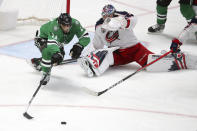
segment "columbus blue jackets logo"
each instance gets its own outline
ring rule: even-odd
[[[105,38],[107,42],[111,43],[112,42],[116,40],[116,38],[117,40],[119,36],[119,32],[117,31],[108,31],[106,35],[106,38]]]

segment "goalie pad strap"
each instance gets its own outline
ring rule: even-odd
[[[183,61],[181,60],[177,60],[175,57],[175,62],[177,65],[179,70],[180,69],[187,69],[186,60],[185,59],[185,55],[183,54],[182,53]]]
[[[187,68],[185,57],[185,54],[183,54],[183,61],[185,68],[186,70]]]
[[[178,62],[176,58],[175,57],[175,62],[179,70],[180,70],[180,67]]]

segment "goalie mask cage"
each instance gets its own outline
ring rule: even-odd
[[[40,25],[49,21],[59,16],[61,12],[62,13],[70,13],[70,0],[3,0],[3,1],[0,8],[3,10],[15,9],[18,10],[18,17],[17,22],[19,25],[24,24]]]

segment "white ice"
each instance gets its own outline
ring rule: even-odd
[[[69,64],[53,68],[51,79],[47,86],[41,88],[29,108],[28,113],[35,117],[33,120],[28,120],[22,116],[25,111],[29,101],[38,86],[41,75],[33,70],[27,63],[25,59],[6,55],[2,53],[0,55],[0,131],[69,131],[197,131],[197,71],[193,70],[185,70],[173,72],[153,73],[143,71],[138,73],[99,97],[92,96],[83,91],[83,86],[96,91],[100,91],[107,88],[128,75],[136,71],[140,67],[134,63],[123,66],[112,68],[100,77],[88,78],[78,64]],[[105,4],[110,3],[114,5],[119,10],[125,10],[138,16],[138,23],[135,28],[136,36],[152,51],[158,53],[162,50],[169,50],[172,38],[177,36],[186,24],[186,20],[180,15],[178,0],[173,0],[169,8],[167,21],[165,30],[162,35],[153,35],[147,34],[147,28],[156,23],[156,15],[155,10],[156,4],[155,0],[100,0],[71,0],[71,16],[76,18],[86,27],[88,31],[94,32],[94,23],[99,19],[102,8]],[[0,49],[9,45],[19,44],[23,41],[33,39],[36,30],[39,26],[18,26],[16,29],[8,31],[0,31]],[[182,50],[197,54],[197,43],[191,41],[184,44],[181,48]],[[66,121],[67,125],[60,125],[61,121]]]

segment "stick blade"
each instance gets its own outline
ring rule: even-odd
[[[98,96],[98,92],[96,92],[92,90],[88,89],[90,88],[83,87],[82,89],[87,93],[94,96]]]
[[[34,118],[35,117],[30,116],[27,112],[24,112],[23,115],[24,117],[30,120]]]

